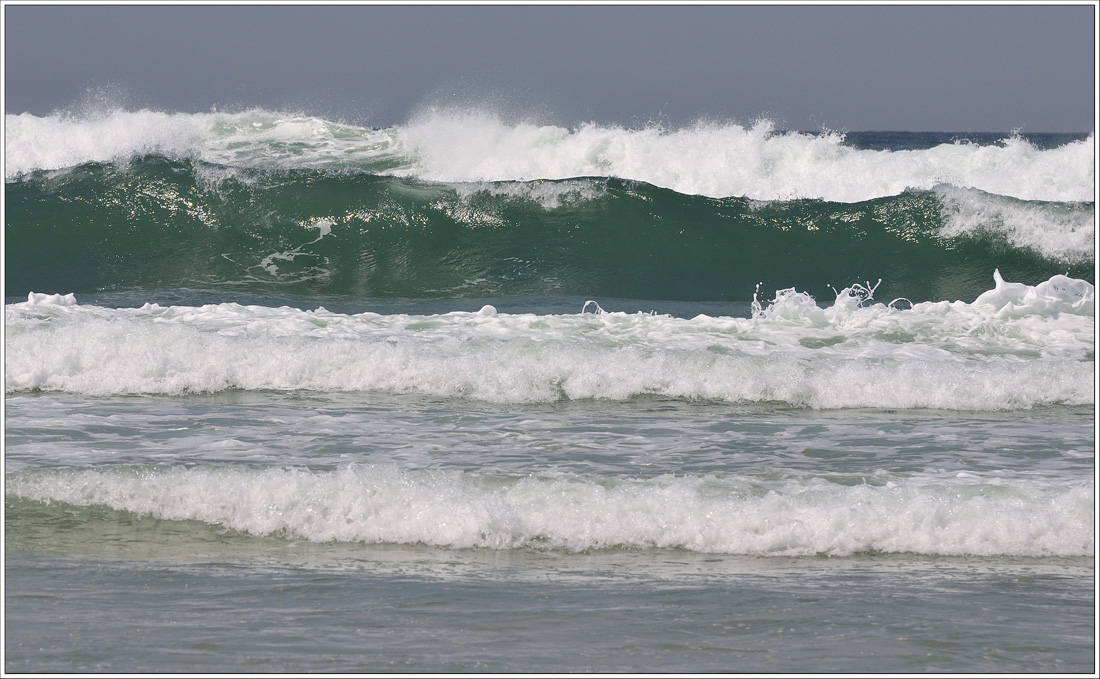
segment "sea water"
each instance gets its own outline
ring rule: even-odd
[[[5,672],[1095,672],[1095,455],[1094,140],[1091,135],[805,134],[731,123],[633,129],[593,124],[569,128],[504,121],[484,111],[432,111],[395,128],[374,129],[270,111],[194,114],[115,110],[85,117],[8,115],[5,166]]]

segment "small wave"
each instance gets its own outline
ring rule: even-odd
[[[396,466],[348,465],[329,471],[289,468],[200,467],[114,468],[57,471],[25,470],[7,475],[8,496],[80,506],[103,506],[163,520],[200,521],[249,534],[326,541],[436,545],[449,548],[548,549],[576,552],[595,549],[676,549],[707,553],[767,556],[844,555],[873,552],[957,555],[1084,556],[1093,555],[1093,491],[1091,483],[1043,484],[1030,479],[968,474],[884,478],[853,484],[814,478],[771,481],[739,476],[663,476],[647,479],[600,479],[567,474],[514,477],[439,470],[407,470]]]

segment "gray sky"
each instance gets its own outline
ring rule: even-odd
[[[1093,5],[1059,6],[323,6],[5,6],[5,112],[44,114],[77,106],[89,91],[130,107],[186,112],[253,107],[300,111],[380,127],[403,122],[420,107],[437,102],[482,103],[544,122],[567,125],[587,121],[638,126],[654,120],[677,126],[702,117],[746,123],[764,115],[791,129],[960,131],[1093,132],[1096,76]]]

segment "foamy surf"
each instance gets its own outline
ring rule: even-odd
[[[811,296],[792,289],[778,291],[773,301],[756,303],[752,318],[698,316],[688,319],[650,313],[505,314],[492,309],[425,316],[368,313],[350,314],[226,303],[196,307],[107,308],[78,304],[74,296],[31,294],[27,302],[7,305],[6,392],[43,390],[95,395],[209,393],[227,390],[357,391],[456,397],[502,403],[548,402],[564,399],[626,399],[647,395],[744,403],[772,402],[817,409],[882,407],[963,410],[1011,410],[1049,404],[1094,404],[1093,363],[1094,286],[1059,275],[1037,286],[1006,283],[997,272],[996,287],[972,302],[883,303],[872,300],[873,287],[853,286],[840,291],[831,305],[820,307]]]

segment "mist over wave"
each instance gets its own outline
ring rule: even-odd
[[[432,110],[416,115],[405,125],[376,130],[307,116],[256,110],[233,113],[174,113],[115,110],[88,116],[7,114],[6,177],[8,181],[38,170],[60,170],[94,162],[123,162],[149,154],[191,159],[232,167],[272,169],[318,169],[394,175],[435,182],[498,182],[595,176],[634,179],[686,194],[721,198],[735,196],[764,200],[821,199],[840,202],[857,202],[946,184],[1024,200],[1092,201],[1095,180],[1093,137],[1043,150],[1019,136],[1010,136],[994,144],[950,143],[927,149],[886,151],[854,148],[838,133],[813,134],[777,131],[773,122],[762,120],[747,126],[735,123],[705,122],[673,130],[654,125],[638,129],[587,122],[573,128],[529,123],[505,123],[498,115],[481,110]]]

